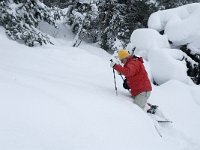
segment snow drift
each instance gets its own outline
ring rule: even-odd
[[[200,14],[200,3],[193,3],[195,4],[190,4],[176,8],[160,11],[153,13],[150,17],[148,21],[149,29],[139,29],[134,31],[131,36],[131,42],[127,48],[127,49],[132,50],[135,46],[136,48],[135,54],[142,56],[147,60],[149,60],[151,69],[152,79],[158,84],[162,84],[170,80],[178,80],[188,84],[192,84],[191,79],[187,75],[187,69],[185,60],[189,61],[192,66],[197,63],[194,61],[178,49],[180,46],[185,45],[195,54],[200,54],[200,46],[199,42],[200,36],[200,25],[199,27],[200,21],[199,22]],[[164,35],[160,35],[159,31],[164,31]],[[172,41],[171,45],[168,41]],[[174,48],[172,50],[170,45]]]
[[[185,58],[193,64],[195,64],[195,62],[185,54],[181,51],[177,49],[170,49],[170,45],[167,39],[167,36],[160,35],[156,30],[150,29],[137,29],[132,33],[131,38],[131,42],[127,48],[128,49],[130,50],[136,47],[135,54],[141,56],[147,60],[149,61],[149,63],[151,70],[151,77],[152,81],[153,81],[160,85],[170,80],[178,80],[185,83],[190,84],[192,84],[192,80],[187,76],[187,69],[186,65]]]
[[[200,4],[198,3],[193,3],[195,4],[190,4],[186,5],[176,8],[156,12],[151,15],[148,22],[148,27],[155,30],[160,31],[164,30],[164,32],[172,43],[177,46],[182,45],[189,44],[188,47],[193,51],[200,54],[200,46],[199,42],[197,42],[200,38],[200,25],[199,27],[200,22],[199,17],[200,19]]]
[[[138,29],[133,32],[130,39],[131,41],[131,42],[128,48],[129,50],[134,48],[135,46],[135,53],[138,55],[140,55],[147,59],[148,59],[148,55],[150,50],[154,48],[169,48],[170,46],[167,37],[165,35],[163,36],[159,34],[156,30],[151,29],[147,29],[143,28],[145,29]]]

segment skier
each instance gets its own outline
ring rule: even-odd
[[[142,57],[138,57],[130,55],[128,51],[124,49],[123,49],[118,52],[118,57],[121,62],[124,65],[120,65],[116,63],[116,60],[112,60],[110,64],[110,66],[116,70],[119,73],[125,76],[127,84],[130,89],[131,94],[134,100],[134,103],[144,110],[146,104],[148,99],[150,96],[152,89],[150,81],[148,77],[148,75],[143,64],[143,60]],[[124,85],[127,89],[126,83],[124,83]]]

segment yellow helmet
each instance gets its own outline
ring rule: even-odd
[[[129,54],[127,50],[123,49],[121,49],[118,53],[118,58],[121,60],[129,56]]]

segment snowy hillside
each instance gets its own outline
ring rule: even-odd
[[[115,96],[112,71],[109,67],[108,61],[110,56],[103,51],[91,46],[83,45],[82,48],[74,48],[64,45],[46,47],[30,48],[7,39],[1,27],[0,56],[0,87],[1,91],[0,98],[0,118],[1,122],[0,127],[1,131],[0,138],[0,149],[8,150],[23,149],[59,149],[82,149],[88,150],[99,149],[120,149],[118,150],[127,149],[180,149],[187,148],[192,150],[200,148],[199,144],[200,138],[199,130],[200,123],[198,119],[200,114],[199,103],[195,90],[200,90],[197,88],[188,86],[176,81],[172,81],[159,87],[154,87],[154,91],[150,100],[151,101],[160,105],[169,118],[173,120],[174,124],[163,128],[163,139],[158,135],[151,120],[146,113],[145,113],[132,103],[129,93],[121,88],[121,82],[119,76],[117,79],[118,84],[119,96]]]
[[[142,33],[133,33],[131,46],[137,45],[137,51],[139,51],[140,46],[144,46],[141,55],[144,55],[146,68],[151,79],[156,76],[157,80],[163,83],[159,86],[153,86],[153,91],[149,101],[154,104],[158,104],[163,113],[174,123],[170,124],[162,124],[158,127],[163,137],[160,137],[151,118],[133,103],[131,98],[129,92],[122,88],[122,83],[121,78],[117,76],[118,97],[115,95],[113,73],[109,65],[110,55],[101,49],[90,45],[83,44],[78,48],[72,48],[70,39],[60,40],[55,40],[56,46],[51,46],[29,48],[8,39],[1,27],[0,29],[0,136],[0,149],[5,150],[38,150],[42,149],[49,150],[131,150],[199,150],[200,148],[200,97],[200,87],[188,82],[189,78],[185,78],[183,63],[176,60],[183,53],[172,53],[166,38],[159,35],[152,30],[149,34],[145,31],[150,38],[141,36],[145,43],[153,36],[155,41],[152,45],[145,44],[141,44],[141,40],[137,40]],[[168,60],[175,66],[167,71],[163,73],[159,64],[168,66]],[[177,79],[176,73],[169,77],[170,73],[175,72],[176,67],[179,67],[178,73],[183,73],[182,78],[184,81]],[[160,53],[160,59],[155,55]],[[67,37],[71,37],[69,32]],[[151,47],[156,48],[151,51]]]
[[[147,148],[153,142],[152,149],[158,146],[161,147],[164,143],[157,134],[150,119],[138,108],[132,104],[131,100],[126,93],[121,90],[119,97],[116,97],[113,88],[112,72],[109,66],[106,58],[108,58],[107,54],[102,51],[92,48],[95,51],[99,52],[97,56],[89,52],[82,49],[70,47],[66,45],[46,48],[29,48],[23,45],[20,45],[12,41],[8,40],[1,28],[0,71],[1,88],[0,103],[0,118],[1,122],[0,127],[1,131],[0,138],[0,149],[8,150],[21,149],[120,149],[137,147],[140,149]],[[145,146],[140,143],[142,139],[147,145]],[[153,137],[155,138],[149,141]]]

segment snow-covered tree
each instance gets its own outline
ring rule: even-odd
[[[83,39],[88,42],[96,42],[98,34],[97,35],[98,30],[98,26],[99,22],[97,21],[98,13],[98,12],[96,4],[95,2],[94,4],[92,0],[84,2],[85,1],[80,2],[79,3],[79,0],[73,2],[76,4],[70,6],[69,9],[68,14],[68,18],[67,23],[72,26],[72,32],[77,35],[76,36],[74,40],[74,46],[78,46]]]
[[[75,34],[82,33],[75,37],[80,37],[86,41],[94,42],[98,41],[100,46],[107,51],[112,51],[126,46],[129,42],[131,33],[136,29],[139,28],[147,27],[147,21],[151,13],[152,13],[160,9],[166,9],[164,8],[174,7],[182,5],[186,3],[189,3],[200,0],[178,0],[174,1],[168,0],[160,0],[162,1],[154,0],[104,0],[106,1],[100,0],[75,0],[72,2],[68,1],[70,5],[69,8],[68,18],[69,16],[68,23],[72,26],[72,30]],[[95,10],[93,10],[93,6],[95,6]]]
[[[62,8],[65,8],[72,4],[73,4],[73,0],[39,0],[42,2],[46,5],[50,7],[54,7],[54,6]]]
[[[186,46],[188,45],[182,45],[180,49],[185,53],[186,53],[188,57],[189,57],[196,62],[196,64],[192,64],[189,60],[186,59],[188,58],[185,59],[188,70],[187,71],[188,76],[190,76],[194,83],[198,85],[200,84],[200,54],[195,53],[197,54],[192,53],[190,49]]]
[[[112,20],[114,13],[114,2],[112,1],[107,0],[105,1],[100,3],[99,8],[99,22],[101,22],[101,24],[99,24],[100,32],[100,40],[99,42],[101,47],[106,50],[109,50],[113,43],[113,36],[114,32],[113,32],[115,27],[114,25],[112,30],[112,26],[110,26],[110,22],[113,25],[113,22],[110,21]]]
[[[131,34],[135,29],[143,27],[147,27],[147,22],[149,15],[153,12],[157,10],[156,8],[156,4],[149,1],[140,0],[130,1],[132,0],[118,1],[114,0],[112,1],[105,1],[100,3],[102,8],[100,11],[100,15],[102,15],[101,20],[104,24],[100,24],[102,30],[101,31],[101,38],[100,43],[102,48],[106,50],[114,50],[125,47],[129,43]]]
[[[200,51],[199,38],[200,40],[199,33],[199,26],[198,26],[200,23],[198,19],[199,11],[200,8],[198,3],[193,3],[195,4],[190,4],[179,7],[174,8],[156,12],[151,15],[149,19],[148,24],[149,28],[151,28],[158,31],[158,32],[162,31],[170,42],[171,46],[171,47],[182,50],[182,53],[183,51],[185,56],[180,60],[185,62],[187,66],[187,75],[191,77],[191,78],[196,84],[200,84]],[[188,14],[184,13],[190,10]],[[172,24],[170,23],[173,22]]]
[[[159,9],[168,9],[173,8],[184,5],[196,2],[200,2],[199,0],[157,0],[157,4],[158,2]]]
[[[39,31],[37,28],[39,22],[42,21],[46,22],[54,26],[55,26],[55,19],[59,19],[60,13],[60,11],[46,7],[45,5],[38,0],[15,0],[13,1],[11,0],[6,2],[4,1],[0,2],[0,23],[6,30],[7,35],[12,39],[17,41],[20,42],[24,43],[29,46],[33,46],[38,44],[42,45],[43,44],[52,43],[47,35]]]

